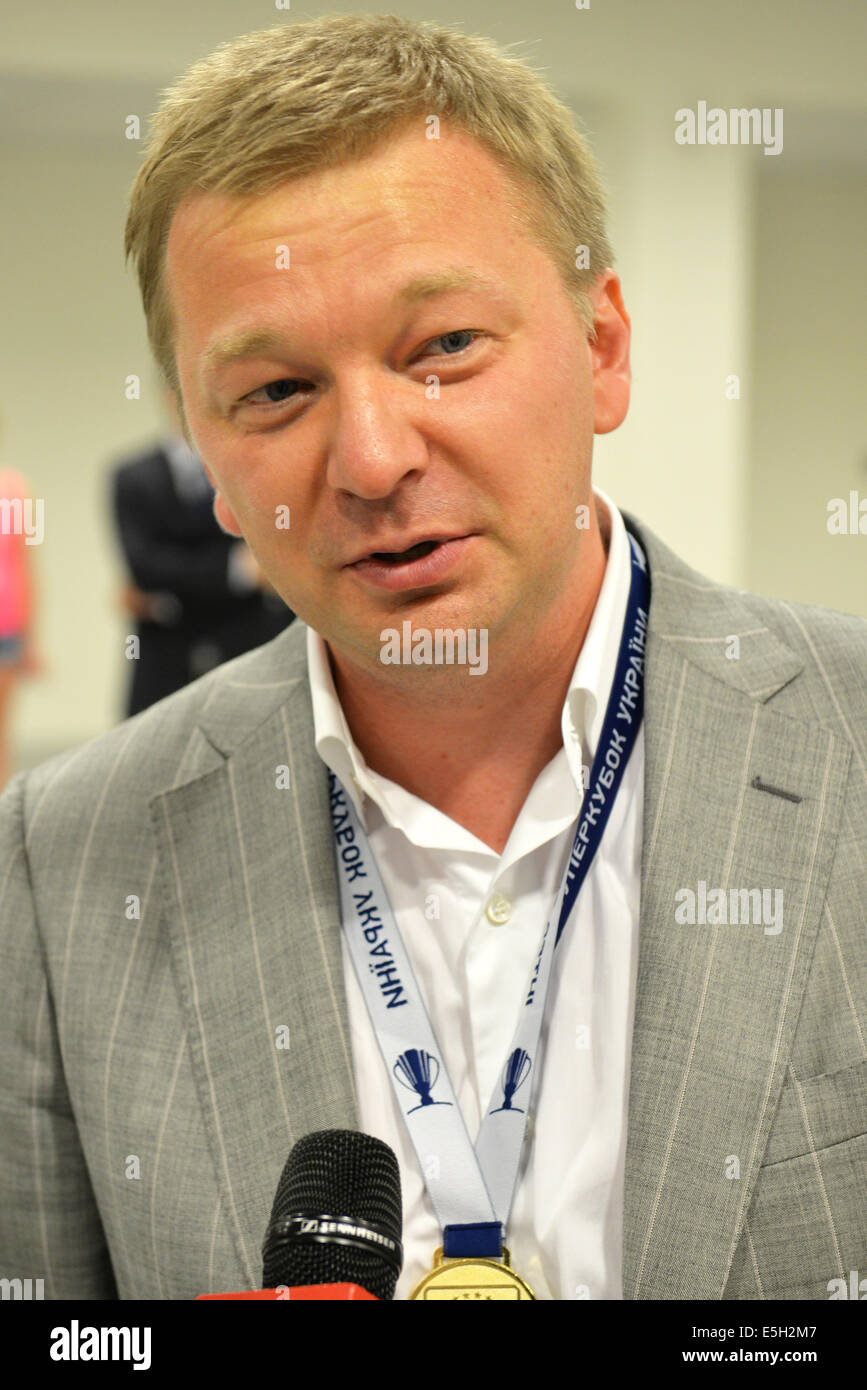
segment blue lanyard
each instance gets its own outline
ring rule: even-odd
[[[590,776],[588,790],[566,871],[566,886],[555,945],[559,940],[602,837],[615,799],[621,776],[632,750],[643,716],[644,692],[644,665],[650,588],[644,553],[632,535],[627,533],[632,552],[631,582],[623,631],[609,699]]]

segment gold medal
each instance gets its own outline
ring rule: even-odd
[[[410,1300],[536,1300],[536,1296],[525,1282],[510,1266],[510,1252],[503,1246],[503,1262],[493,1259],[465,1258],[444,1260],[441,1246],[435,1252],[432,1270],[421,1279],[409,1296]]]

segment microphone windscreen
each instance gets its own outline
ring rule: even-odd
[[[264,1260],[263,1283],[265,1288],[347,1282],[357,1283],[381,1300],[392,1300],[401,1265],[402,1210],[399,1167],[394,1153],[388,1145],[373,1136],[350,1130],[323,1130],[304,1136],[291,1150],[278,1185],[263,1249]],[[321,1218],[342,1224],[336,1230]]]

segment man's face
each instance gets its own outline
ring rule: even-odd
[[[182,203],[172,221],[165,269],[177,328],[176,359],[190,433],[217,490],[216,515],[225,529],[245,537],[265,574],[289,607],[353,662],[380,673],[381,631],[411,617],[414,627],[487,628],[490,643],[520,640],[576,581],[584,532],[576,526],[576,506],[588,502],[593,434],[617,427],[628,407],[628,324],[617,277],[607,271],[593,288],[599,342],[589,344],[552,260],[513,226],[507,175],[467,134],[442,124],[440,140],[426,140],[421,120],[358,162],[295,179],[264,198],[195,193]],[[427,539],[442,542],[415,564],[358,559]],[[428,295],[431,277],[452,271],[465,276],[466,284]],[[225,356],[228,340],[255,333],[242,356]]]

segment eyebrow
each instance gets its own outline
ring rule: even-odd
[[[413,306],[440,295],[467,290],[502,295],[505,287],[469,268],[454,267],[417,276],[401,288],[395,297],[398,302]],[[284,345],[280,333],[267,329],[241,330],[215,341],[203,352],[203,366],[206,375],[210,375],[226,365],[251,356],[264,355]]]
[[[405,303],[415,304],[440,294],[456,291],[467,290],[502,294],[503,286],[468,268],[449,268],[414,278],[398,292],[397,299]]]

